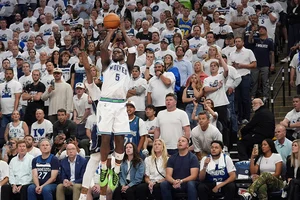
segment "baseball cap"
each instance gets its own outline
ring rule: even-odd
[[[20,59],[23,60],[25,59],[21,56],[23,55],[18,55],[17,54],[16,59]]]
[[[85,89],[85,87],[83,83],[82,82],[78,82],[77,84],[76,82],[75,88],[80,88]]]
[[[223,15],[221,15],[220,14],[219,19],[222,18],[220,19],[225,19],[225,16]]]
[[[126,104],[126,106],[129,105],[133,106],[135,109],[135,103],[133,101],[129,100],[128,100]]]
[[[264,7],[270,7],[268,3],[266,2],[262,2],[261,5],[262,7],[266,6]]]
[[[60,68],[54,68],[53,73],[62,73],[62,69]]]
[[[160,65],[164,66],[164,62],[162,60],[158,60],[155,62],[155,66],[157,64],[162,64]]]
[[[70,25],[70,20],[64,20],[63,25]]]
[[[146,47],[145,52],[149,51],[153,52],[155,51],[151,48],[147,48]]]
[[[161,42],[165,42],[165,43],[169,44],[169,40],[167,38],[163,38],[161,41]]]
[[[264,26],[260,26],[259,25],[258,30],[261,29],[261,28],[266,30],[267,32],[267,28]]]
[[[32,7],[28,7],[27,10],[28,11],[29,10],[33,11]]]

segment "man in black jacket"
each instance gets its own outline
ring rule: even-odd
[[[275,119],[273,114],[269,109],[265,107],[263,102],[261,99],[257,98],[252,101],[252,108],[255,113],[251,120],[250,121],[246,126],[241,129],[242,138],[241,139],[238,143],[237,145],[239,154],[239,159],[240,161],[245,160],[249,160],[250,154],[254,144],[261,144],[264,139],[268,138],[272,138],[274,137],[275,125]]]

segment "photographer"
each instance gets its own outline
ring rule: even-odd
[[[57,150],[59,151],[55,152],[50,151],[55,154],[56,157],[60,160],[65,159],[63,158],[67,157],[66,146],[69,144],[74,144],[76,148],[77,153],[82,157],[84,158],[85,156],[85,150],[81,148],[78,147],[78,142],[75,136],[71,136],[69,139],[65,140],[65,135],[63,134],[61,134],[57,136],[57,140],[54,141],[54,143],[55,149],[52,148],[54,151]]]
[[[11,138],[8,143],[8,144],[3,146],[2,151],[2,157],[3,161],[7,162],[9,164],[13,157],[14,159],[15,155],[16,157],[18,153],[17,149],[17,145],[16,145],[18,140],[16,139],[18,138]]]

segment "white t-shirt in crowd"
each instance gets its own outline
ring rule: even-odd
[[[178,139],[185,134],[183,130],[183,127],[189,126],[190,124],[188,116],[186,112],[182,110],[176,108],[175,110],[170,112],[166,110],[160,111],[158,114],[157,118],[158,126],[160,130],[160,138],[164,140],[167,149],[177,149],[177,147]]]
[[[271,153],[273,154],[269,157],[268,158],[264,157],[265,156],[259,158],[256,164],[259,165],[260,173],[267,172],[274,174],[276,170],[276,164],[280,162],[282,162],[282,158],[281,158],[280,154],[276,153]]]
[[[31,136],[33,136],[35,142],[39,142],[42,138],[44,138],[49,135],[47,134],[52,134],[53,132],[53,126],[51,122],[49,121],[50,120],[44,119],[42,123],[39,124],[37,121],[32,124],[31,129]]]

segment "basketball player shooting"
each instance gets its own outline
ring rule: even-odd
[[[100,148],[101,160],[100,186],[102,191],[106,191],[107,185],[113,190],[117,187],[119,180],[118,175],[120,171],[120,166],[124,156],[124,135],[129,134],[130,132],[128,115],[126,111],[126,95],[129,88],[130,75],[134,65],[135,59],[135,54],[136,50],[130,38],[127,36],[123,20],[121,21],[120,28],[128,48],[127,60],[125,62],[125,53],[123,49],[117,47],[112,50],[112,59],[110,59],[110,55],[108,49],[109,44],[116,29],[108,29],[108,33],[101,46],[100,54],[102,65],[103,83],[100,101],[98,102],[96,115],[97,117],[98,134],[101,134],[101,144]],[[116,161],[114,170],[109,170],[107,166],[107,161],[110,150],[110,143],[111,133],[114,133],[115,151],[115,159]],[[106,198],[101,191],[100,200]]]

